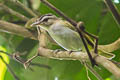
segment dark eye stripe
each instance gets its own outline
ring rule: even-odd
[[[42,15],[39,19],[39,21],[42,20],[44,19],[42,18],[46,19],[44,17],[46,16],[47,19],[47,16],[54,16],[50,13],[48,14]]]
[[[49,18],[53,16],[44,16],[43,19],[42,17],[40,21],[45,21],[49,19],[51,19]]]

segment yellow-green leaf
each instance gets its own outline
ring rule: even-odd
[[[4,80],[4,78],[7,68],[4,62],[0,59],[0,80]],[[9,59],[7,55],[0,52],[0,56],[3,57],[4,61],[7,63],[9,63]],[[6,52],[7,51],[4,47],[0,46],[0,50]]]

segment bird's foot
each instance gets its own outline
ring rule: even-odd
[[[79,52],[79,51],[73,51],[73,50],[71,50],[69,52],[70,55],[72,52]],[[81,50],[80,50],[81,51]]]
[[[57,49],[52,52],[55,54],[56,54],[61,51],[64,51],[60,49]]]
[[[69,54],[72,54],[72,52],[77,52],[75,51],[71,51],[73,50],[69,51]]]

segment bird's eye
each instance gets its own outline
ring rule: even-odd
[[[47,18],[43,19],[43,22],[47,22],[49,19],[50,18]]]

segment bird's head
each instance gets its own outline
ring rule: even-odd
[[[58,18],[54,15],[50,13],[48,14],[43,15],[34,22],[31,26],[36,25],[37,26],[46,27],[46,28],[53,24],[57,19],[58,21]]]

